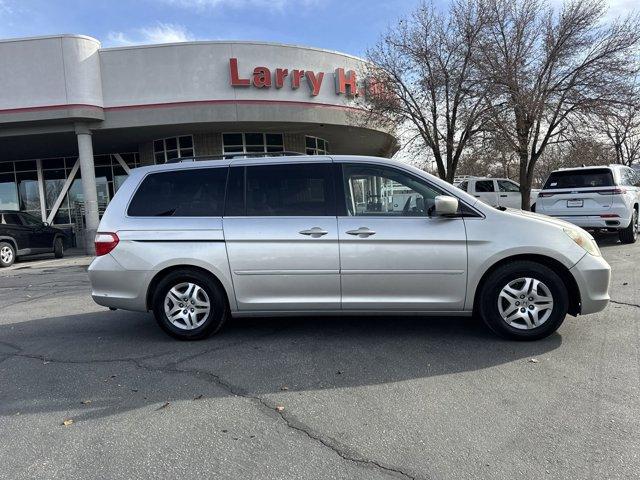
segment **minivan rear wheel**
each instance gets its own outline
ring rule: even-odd
[[[638,227],[639,229],[638,220],[638,211],[634,207],[632,218],[629,225],[625,229],[619,230],[619,238],[622,244],[631,244],[636,242],[638,234]]]
[[[154,315],[160,327],[168,334],[180,340],[198,340],[203,339],[219,331],[228,317],[228,307],[224,293],[215,281],[205,274],[194,270],[185,269],[171,272],[158,283],[154,293],[152,303]]]
[[[491,330],[504,337],[517,340],[535,340],[543,338],[556,331],[565,319],[568,309],[568,291],[562,279],[549,267],[533,261],[516,261],[501,266],[492,272],[486,280],[480,292],[479,313]]]

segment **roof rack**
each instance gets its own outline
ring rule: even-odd
[[[170,159],[165,163],[177,163],[192,162],[210,160],[217,160],[239,158],[271,157],[282,156],[306,156],[306,154],[290,151],[281,151],[277,152],[252,152],[244,153],[242,152],[203,156],[185,157]]]

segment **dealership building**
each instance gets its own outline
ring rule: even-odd
[[[105,48],[95,39],[77,34],[31,38],[0,40],[0,210],[24,210],[47,222],[67,228],[78,246],[90,249],[99,216],[133,167],[167,162],[182,157],[290,151],[306,154],[353,154],[389,156],[396,150],[396,138],[386,129],[362,121],[361,100],[365,61],[346,54],[313,48],[258,42],[202,42]]]

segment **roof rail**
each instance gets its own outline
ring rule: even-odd
[[[277,152],[251,152],[245,153],[241,152],[212,155],[203,156],[185,157],[176,158],[168,160],[166,163],[177,163],[192,162],[210,160],[217,160],[239,158],[269,157],[282,156],[306,156],[306,154],[290,151],[281,151]]]

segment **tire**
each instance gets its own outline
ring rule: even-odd
[[[500,336],[515,340],[537,340],[548,336],[557,330],[565,319],[569,305],[567,288],[561,278],[549,267],[533,261],[516,261],[499,267],[489,275],[479,292],[480,296],[478,304],[480,316],[489,328]],[[544,299],[551,296],[552,303]],[[538,321],[534,321],[537,315]]]
[[[210,276],[195,270],[185,269],[171,272],[159,282],[153,295],[152,305],[155,318],[160,327],[169,335],[180,340],[200,340],[218,332],[222,327],[229,315],[228,303],[223,289]],[[208,314],[204,312],[207,301],[209,306]],[[190,286],[198,286],[199,290]],[[202,311],[198,313],[198,305]]]
[[[63,258],[64,254],[64,247],[63,240],[61,237],[57,237],[54,241],[54,250],[53,248],[54,257],[57,259]]]
[[[625,229],[619,230],[619,238],[622,244],[632,244],[636,242],[638,234],[638,210],[634,207],[632,218],[629,225]]]
[[[5,242],[0,242],[0,267],[7,267],[12,266],[16,259],[16,253],[15,249],[11,243]]]

